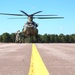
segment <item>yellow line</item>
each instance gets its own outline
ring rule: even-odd
[[[36,47],[35,44],[32,44],[32,51],[31,60],[29,73],[28,75],[50,75],[48,71],[45,66],[45,65],[42,60],[40,56],[39,52],[38,52]]]

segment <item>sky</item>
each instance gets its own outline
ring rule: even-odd
[[[38,25],[39,34],[46,34],[44,33],[51,34],[60,34],[62,33],[66,35],[67,34],[75,34],[75,0],[0,0],[0,13],[8,13],[19,14],[23,14],[19,11],[22,10],[26,12],[26,13],[31,14],[38,11],[44,11],[40,13],[37,14],[39,15],[44,14],[42,15],[47,14],[45,15],[49,14],[52,14],[64,17],[64,19],[47,19],[49,20],[45,19],[47,20],[34,19],[34,20]],[[10,16],[0,15],[0,35],[6,32],[11,33],[17,32],[19,29],[21,32],[24,25],[27,21],[27,19],[9,19],[7,18],[16,17],[14,16]]]

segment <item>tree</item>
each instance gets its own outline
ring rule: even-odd
[[[53,34],[51,35],[50,36],[50,43],[54,43],[55,37],[55,35]]]
[[[66,34],[65,41],[67,43],[71,42],[69,40],[71,39],[69,37],[71,36],[67,35]]]
[[[57,43],[59,42],[59,38],[58,35],[55,35],[54,38],[54,42]]]
[[[61,43],[65,43],[65,35],[64,34],[60,34],[59,37],[59,42]]]
[[[47,34],[44,34],[43,37],[43,41],[44,43],[48,43],[49,42]]]
[[[75,34],[73,34],[71,35],[72,39],[72,42],[75,43]]]
[[[2,36],[2,42],[7,42],[5,43],[11,42],[11,37],[9,33],[4,33],[0,36]]]
[[[0,34],[0,42],[2,42],[2,36]]]
[[[11,42],[13,42],[14,44],[16,36],[15,33],[13,33],[9,36],[11,37]]]

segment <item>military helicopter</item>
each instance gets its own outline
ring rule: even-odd
[[[29,37],[34,36],[37,38],[38,34],[38,28],[37,30],[38,24],[33,21],[33,19],[61,19],[65,17],[58,17],[58,15],[35,15],[37,14],[42,12],[43,11],[39,11],[29,15],[30,14],[28,14],[22,10],[19,11],[23,13],[24,14],[16,14],[4,13],[0,13],[0,15],[7,15],[20,16],[27,16],[28,17],[28,21],[26,22],[22,30],[22,33],[26,36],[31,36]],[[27,18],[8,18],[11,19],[27,19]],[[20,31],[18,31],[16,37],[17,35],[17,39],[18,38]],[[34,16],[35,16],[35,17],[34,18]]]

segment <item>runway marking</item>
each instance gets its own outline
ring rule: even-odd
[[[35,45],[36,44],[32,44],[32,51],[31,60],[29,73],[28,75],[50,75],[47,69],[46,68],[45,64],[43,63],[42,58],[41,58],[39,53]]]

